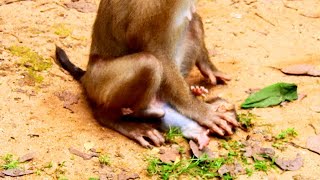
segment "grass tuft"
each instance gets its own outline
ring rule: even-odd
[[[16,158],[15,160],[12,154],[7,154],[2,157],[3,163],[1,166],[1,168],[5,170],[18,168],[20,164],[18,160]]]
[[[238,120],[240,123],[242,128],[246,129],[246,130],[253,127],[254,123],[253,125],[253,121],[257,119],[257,116],[256,115],[251,113],[252,112],[247,112],[249,113],[242,113],[237,115],[238,119]]]
[[[176,139],[177,138],[183,137],[181,129],[177,127],[170,127],[166,134],[165,133],[165,137],[166,141],[170,142],[174,142]]]
[[[110,159],[108,155],[104,154],[105,155],[102,154],[98,157],[100,164],[105,165],[109,165],[110,163]]]

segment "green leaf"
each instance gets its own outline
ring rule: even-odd
[[[277,83],[269,86],[249,96],[241,106],[241,108],[260,108],[272,106],[280,104],[281,102],[288,101],[292,101],[297,99],[298,98],[297,91],[297,85],[293,84],[285,83],[280,82],[282,83]]]

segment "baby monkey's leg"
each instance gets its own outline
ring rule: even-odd
[[[122,112],[122,108],[129,108],[136,112],[141,113],[144,117],[163,116],[161,109],[153,110],[157,108],[152,107],[152,102],[159,89],[162,78],[162,67],[158,60],[153,55],[146,53],[138,53],[110,60],[97,57],[91,57],[87,71],[81,80],[89,97],[95,104],[93,111],[95,112],[96,119],[102,124],[119,132],[128,137],[137,141],[145,147],[152,147],[148,140],[151,140],[154,145],[159,146],[164,143],[164,139],[160,133],[150,124],[141,122],[139,117],[135,118],[135,121],[131,120],[124,120]]]

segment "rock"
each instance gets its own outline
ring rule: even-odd
[[[303,165],[303,158],[299,155],[301,154],[297,154],[297,157],[295,159],[291,160],[286,160],[282,158],[277,158],[275,161],[276,164],[283,170],[294,171],[300,169]]]

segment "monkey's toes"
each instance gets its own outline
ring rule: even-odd
[[[154,129],[152,130],[148,130],[138,135],[135,135],[134,138],[136,140],[144,147],[148,148],[152,148],[153,146],[154,145],[158,147],[164,144],[165,143],[165,139],[164,138],[160,133],[158,130]]]
[[[196,96],[205,96],[203,97],[207,96],[205,95],[209,93],[208,89],[204,88],[206,87],[200,86],[191,86],[190,88],[192,93]]]
[[[205,132],[198,135],[195,139],[198,143],[199,147],[200,151],[201,150],[206,147],[209,143],[210,139],[208,135],[209,134],[209,130],[205,131]]]
[[[230,79],[232,78],[228,75],[220,71],[214,71],[212,75],[208,77],[211,79],[209,80],[213,80],[211,81],[217,83],[217,80],[223,81],[223,82],[232,80]]]

